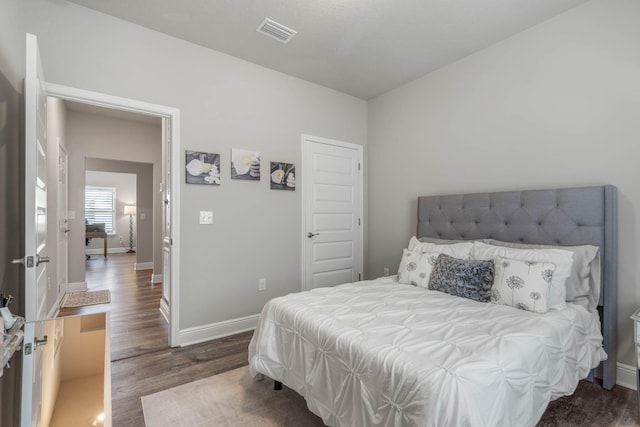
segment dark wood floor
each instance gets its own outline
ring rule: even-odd
[[[247,348],[252,332],[181,348],[169,348],[168,343],[168,325],[160,313],[159,306],[162,293],[162,284],[151,284],[151,270],[134,271],[135,254],[113,254],[106,261],[101,257],[86,261],[87,270],[86,279],[89,290],[111,289],[111,303],[75,308],[62,309],[59,316],[65,316],[109,311],[111,332],[112,408],[114,427],[136,427],[145,426],[139,397],[233,369],[247,364]]]
[[[181,348],[170,348],[167,343],[167,324],[159,312],[162,284],[151,284],[151,270],[134,271],[135,255],[122,254],[110,256],[106,262],[100,257],[87,261],[87,282],[90,290],[111,289],[111,303],[63,310],[60,315],[69,315],[109,311],[111,320],[112,396],[113,427],[143,427],[144,422],[140,400],[142,396],[247,365],[247,347],[253,332],[248,332],[213,341]],[[612,392],[605,391],[597,385],[582,381],[573,395],[552,402],[537,427],[566,426],[637,426],[638,413],[635,392],[617,385]]]

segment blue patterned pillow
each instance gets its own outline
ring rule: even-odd
[[[464,260],[455,258],[441,253],[434,264],[429,283],[429,288],[435,290],[481,302],[489,302],[494,278],[494,274],[495,270],[493,261],[475,260]]]

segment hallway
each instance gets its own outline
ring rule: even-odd
[[[93,258],[86,261],[86,280],[89,291],[107,289],[111,290],[111,302],[106,304],[60,309],[59,317],[108,311],[110,315],[111,339],[111,361],[115,361],[168,348],[168,325],[160,312],[159,307],[162,291],[162,283],[151,284],[152,270],[133,271],[136,260],[136,254],[110,254],[107,260],[101,257]]]

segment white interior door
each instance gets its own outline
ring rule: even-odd
[[[310,289],[357,281],[361,279],[363,242],[362,231],[362,146],[307,135],[303,135],[302,140],[303,163],[302,161],[303,215],[303,289]]]
[[[68,168],[67,162],[68,156],[66,150],[59,144],[58,151],[58,196],[57,200],[58,204],[58,218],[59,222],[58,227],[58,249],[57,253],[58,261],[58,288],[57,290],[59,296],[61,294],[62,285],[68,283],[68,235],[69,231],[68,210],[68,184],[67,180]]]
[[[32,323],[46,319],[48,311],[47,296],[48,278],[46,266],[48,261],[46,244],[47,224],[47,207],[46,118],[46,93],[44,89],[44,76],[37,44],[37,38],[27,33],[25,83],[24,88],[25,100],[25,256],[20,261],[25,268],[25,318],[27,322],[24,335],[21,426],[40,426],[41,390],[41,376],[42,368],[41,351],[37,351],[36,338],[40,338],[41,324]]]
[[[171,146],[171,122],[168,118],[163,118],[163,136],[164,142],[163,147],[163,183],[162,187],[163,193],[162,215],[163,227],[162,253],[163,257],[163,291],[161,305],[162,312],[171,324],[171,312],[170,308],[171,300],[171,278],[172,244],[172,228],[171,205],[171,155],[172,151]],[[170,333],[169,342],[172,346]]]
[[[46,242],[47,222],[47,171],[46,152],[47,148],[46,137],[46,93],[44,89],[44,77],[37,45],[37,40],[35,36],[27,34],[27,58],[25,80],[25,243],[25,255],[21,262],[25,268],[25,318],[26,322],[46,319],[47,312],[46,301],[48,282],[46,267],[48,262]]]

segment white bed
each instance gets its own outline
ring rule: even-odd
[[[572,393],[580,380],[605,357],[598,317],[582,307],[570,303],[565,310],[554,310],[542,315],[505,306],[477,302],[443,293],[401,284],[385,278],[294,294],[272,300],[266,306],[249,348],[250,366],[253,374],[261,373],[284,383],[304,397],[310,410],[320,416],[328,426],[531,426],[539,420],[550,400]]]
[[[402,284],[388,278],[312,290],[274,299],[266,304],[248,350],[251,373],[262,374],[299,392],[306,400],[309,408],[331,426],[535,426],[551,400],[572,393],[580,379],[602,378],[603,389],[611,389],[616,383],[617,226],[616,189],[611,186],[422,197],[418,199],[418,235],[437,245],[439,239],[464,241],[455,250],[472,245],[468,256],[455,252],[435,257],[432,274],[424,262],[432,256],[429,249],[402,253],[400,281],[417,285]],[[531,313],[544,298],[529,289],[529,276],[523,288],[507,288],[511,303],[495,290],[498,277],[506,278],[506,269],[519,266],[556,269],[549,275],[548,302],[544,313]],[[482,284],[453,289],[449,276],[441,283],[434,282],[454,271],[450,266],[467,264]],[[550,267],[545,250],[541,245],[564,246]],[[516,291],[534,299],[533,307],[515,303]],[[519,248],[543,258],[520,258]],[[559,302],[567,308],[556,309],[558,290],[566,293]],[[477,297],[490,289],[492,302],[476,302],[488,299]],[[479,256],[489,252],[502,253],[505,258]],[[496,275],[492,286],[487,277],[493,267]],[[511,249],[485,248],[487,243]],[[585,253],[599,253],[599,262]],[[559,284],[562,270],[568,277]]]

